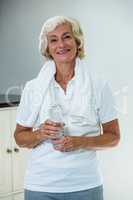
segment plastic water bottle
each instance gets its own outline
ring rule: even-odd
[[[58,105],[56,105],[51,106],[50,110],[49,108],[50,120],[57,123],[61,123],[64,124],[63,114],[61,106],[57,104]],[[59,137],[63,137],[64,135],[64,129],[62,128],[59,133]]]

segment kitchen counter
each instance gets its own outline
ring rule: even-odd
[[[10,94],[11,95],[0,94],[0,108],[6,107],[10,107],[17,106],[18,105],[20,101],[20,97],[22,97],[20,95],[16,95]]]

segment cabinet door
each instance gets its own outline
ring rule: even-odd
[[[11,176],[12,172],[11,171],[11,161],[12,157],[11,140],[10,122],[10,114],[9,110],[0,110],[0,197],[3,194],[11,193],[12,189],[11,181],[12,183]]]
[[[27,162],[28,152],[29,152],[28,150],[23,148],[19,148],[17,144],[15,143],[14,136],[14,132],[16,125],[16,109],[15,109],[11,111],[10,116],[11,124],[12,140],[12,148],[13,152],[12,157],[12,161],[13,177],[13,191],[16,192],[14,191],[19,191],[23,190],[23,184],[25,171]]]
[[[13,200],[24,200],[24,193],[22,193],[14,195]]]

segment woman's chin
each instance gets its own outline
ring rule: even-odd
[[[66,63],[71,62],[75,59],[74,58],[69,56],[70,57],[65,56],[67,57],[64,56],[63,58],[63,56],[55,60],[57,63]]]

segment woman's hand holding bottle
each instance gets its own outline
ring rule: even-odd
[[[60,134],[64,126],[64,124],[59,122],[55,122],[50,120],[46,120],[45,122],[40,125],[39,132],[40,137],[43,137],[45,141],[46,140],[52,139],[50,140],[55,139],[56,139],[60,137]]]

